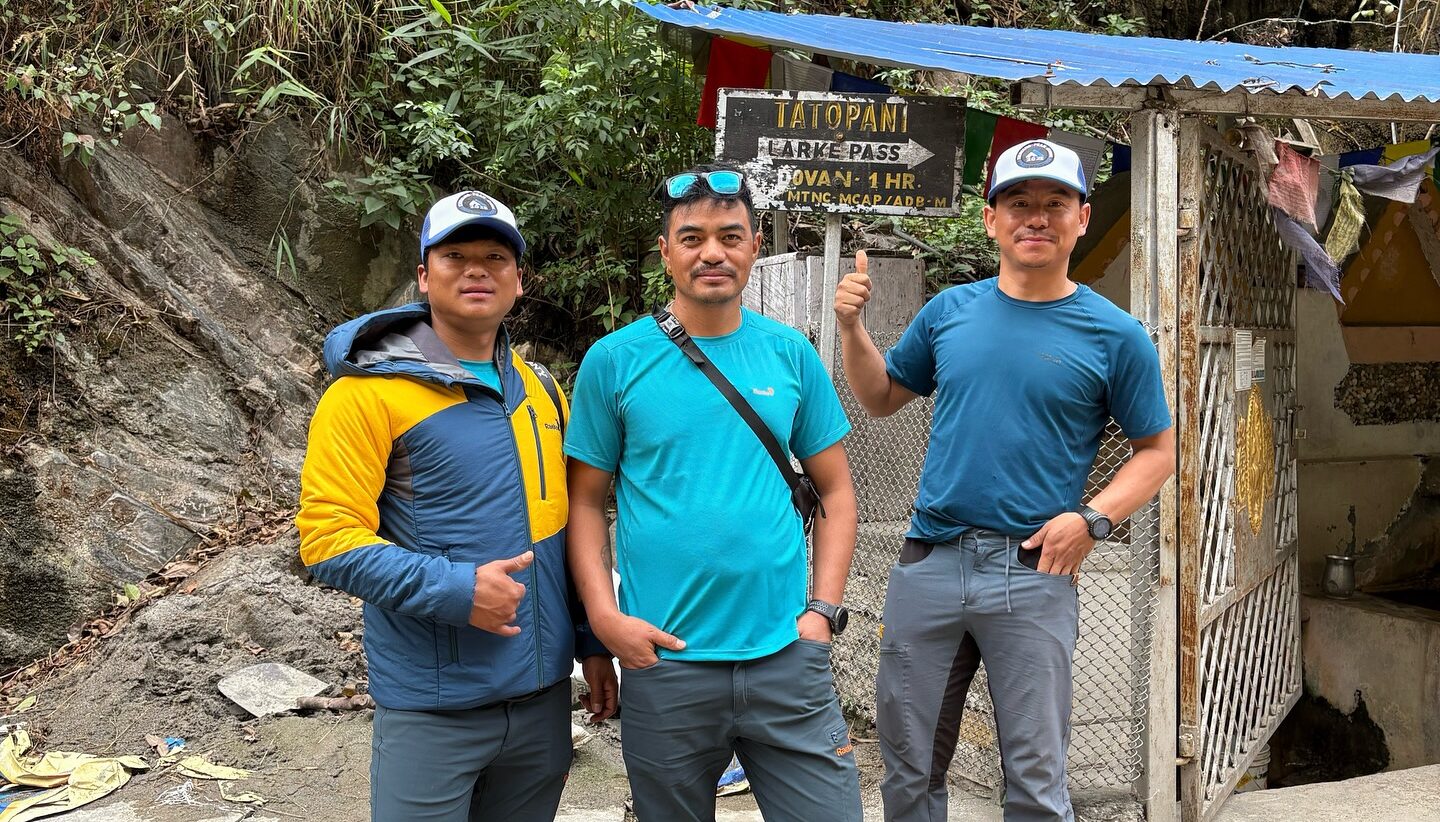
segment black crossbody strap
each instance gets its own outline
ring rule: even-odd
[[[801,479],[773,434],[756,412],[729,381],[709,360],[679,322],[668,310],[661,309],[653,315],[662,332],[679,348],[720,391],[748,425],[770,455],[793,493],[800,484]]]

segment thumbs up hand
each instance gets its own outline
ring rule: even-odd
[[[854,327],[860,324],[862,308],[869,301],[871,294],[871,281],[868,275],[868,254],[862,250],[856,253],[856,271],[846,274],[839,282],[835,296],[834,307],[838,323],[845,327]]]
[[[475,627],[502,636],[515,636],[521,632],[520,627],[512,624],[516,619],[518,607],[526,592],[525,585],[513,579],[510,575],[521,572],[530,566],[534,559],[534,551],[527,551],[518,556],[503,560],[496,560],[476,568],[473,602],[469,623]]]

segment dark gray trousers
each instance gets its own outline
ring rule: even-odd
[[[947,800],[946,773],[956,749],[966,694],[983,657],[994,707],[1005,785],[1005,822],[1074,822],[1065,773],[1070,727],[1073,657],[1078,631],[1078,591],[1071,577],[1045,574],[1021,562],[1020,539],[969,531],[957,542],[931,545],[908,539],[900,560],[892,569],[886,600],[877,684],[877,728],[887,772],[882,787],[886,822],[945,822]]]
[[[647,669],[622,671],[622,746],[638,822],[712,822],[715,818],[715,786],[734,752],[742,765],[766,822],[861,822],[859,776],[852,746],[833,685],[828,644],[799,639],[777,653],[758,659],[736,662],[687,662],[663,659]]]
[[[451,711],[399,711],[376,706],[373,726],[371,776],[371,822],[553,822],[573,757],[570,736],[570,692],[567,680],[526,701],[475,709]]]

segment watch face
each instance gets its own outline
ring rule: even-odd
[[[845,629],[848,623],[848,609],[844,607],[838,607],[832,621],[832,633],[837,634],[842,633]]]
[[[1095,519],[1091,524],[1091,530],[1092,534],[1095,539],[1104,539],[1109,537],[1113,529],[1113,526],[1109,519],[1102,516]]]

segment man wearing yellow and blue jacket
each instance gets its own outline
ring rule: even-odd
[[[374,313],[336,327],[324,343],[325,364],[336,378],[319,403],[311,425],[298,517],[302,558],[315,577],[363,600],[370,691],[375,701],[371,769],[372,819],[381,822],[549,821],[554,818],[571,760],[569,719],[571,658],[580,658],[591,692],[585,702],[596,722],[614,713],[617,686],[609,656],[585,625],[567,576],[564,551],[568,509],[562,441],[567,402],[549,374],[513,353],[502,321],[522,291],[520,261],[526,246],[509,208],[478,191],[444,197],[429,210],[422,232],[417,284],[428,301]]]

